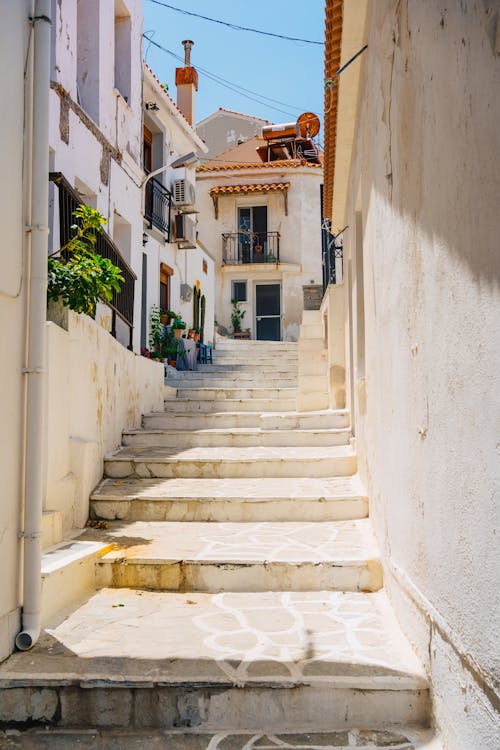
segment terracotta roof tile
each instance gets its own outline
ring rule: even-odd
[[[284,183],[270,183],[262,184],[242,185],[218,186],[210,189],[209,193],[211,196],[215,195],[224,194],[258,192],[266,192],[280,190],[286,190],[290,188],[291,183],[288,182]]]
[[[296,160],[281,160],[270,162],[258,162],[230,163],[224,164],[218,163],[214,160],[215,164],[204,163],[197,167],[197,172],[228,171],[250,169],[269,169],[280,168],[278,169],[305,167],[318,169],[322,169],[322,165],[312,163],[302,160],[294,159]]]
[[[324,174],[323,207],[324,217],[331,220],[332,214],[336,141],[338,94],[338,81],[332,88],[325,88],[324,101]],[[343,0],[326,0],[325,37],[324,76],[325,80],[334,78],[336,73],[340,66],[343,16]]]

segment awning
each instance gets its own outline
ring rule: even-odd
[[[243,185],[218,186],[210,189],[209,193],[214,203],[215,214],[215,218],[218,219],[218,196],[225,195],[258,193],[276,191],[282,191],[284,198],[285,215],[288,215],[287,192],[290,187],[291,183],[287,182],[285,183],[271,183]]]

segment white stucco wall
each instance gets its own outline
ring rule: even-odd
[[[371,493],[371,514],[382,550],[388,590],[406,632],[430,670],[435,718],[447,750],[493,750],[499,747],[498,700],[494,685],[499,673],[499,501],[500,471],[498,427],[500,423],[500,215],[498,211],[500,139],[500,53],[496,23],[500,23],[497,4],[466,0],[460,3],[411,3],[380,0],[370,5],[368,49],[362,61],[360,102],[345,216],[333,215],[337,226],[350,225],[345,235],[345,287],[351,306],[351,343],[354,420],[361,470]],[[362,276],[365,303],[356,304]],[[364,320],[366,346],[363,358],[361,329]]]
[[[147,301],[148,321],[151,307],[159,303],[160,277],[160,264],[164,263],[174,271],[170,279],[170,308],[181,315],[189,328],[193,325],[193,300],[186,301],[181,298],[181,285],[186,284],[192,288],[199,280],[201,291],[206,299],[204,338],[206,343],[213,342],[214,304],[214,263],[211,255],[200,246],[189,249],[180,248],[172,230],[169,244],[155,228],[149,229],[145,223],[148,240],[144,248],[148,255],[148,290]],[[152,168],[156,169],[169,164],[191,152],[204,152],[206,148],[149,69],[145,66],[144,75],[144,102],[154,102],[158,107],[157,111],[151,110],[147,112],[147,123],[153,133]],[[185,176],[191,184],[196,185],[196,175],[194,165],[176,170],[169,168],[156,177],[172,193],[174,180]],[[173,225],[174,217],[178,210],[172,204],[171,215]],[[196,219],[196,214],[192,214],[191,218]]]
[[[2,229],[0,241],[0,359],[1,365],[0,422],[2,433],[2,449],[0,453],[0,473],[2,484],[0,507],[0,558],[2,566],[2,584],[0,588],[0,661],[10,653],[19,623],[19,563],[21,546],[18,536],[21,518],[21,460],[23,405],[23,380],[25,328],[24,321],[26,270],[24,251],[24,225],[27,219],[23,206],[23,145],[24,89],[23,74],[28,41],[28,19],[32,5],[26,0],[13,4],[1,4],[0,9],[0,27],[9,31],[3,36],[0,48],[0,69],[10,72],[0,78],[0,97],[3,102],[8,102],[8,116],[2,117],[0,125],[0,160],[2,167],[0,178],[0,222]]]
[[[240,305],[246,312],[242,327],[250,327],[252,338],[256,337],[255,308],[255,288],[258,283],[281,283],[282,339],[294,341],[298,339],[303,306],[303,284],[321,284],[320,186],[322,181],[322,170],[308,167],[274,169],[268,168],[214,172],[198,172],[197,180],[199,236],[203,244],[216,259],[215,318],[220,325],[231,328],[231,311],[232,281],[247,281],[247,302]],[[222,265],[222,233],[238,232],[238,207],[266,205],[268,209],[268,232],[280,232],[280,265],[267,264]],[[211,187],[222,186],[290,182],[288,193],[288,215],[285,214],[283,191],[274,191],[245,195],[221,194],[218,199],[218,219],[215,218],[214,205],[209,193]]]
[[[46,509],[62,512],[63,532],[82,527],[87,519],[89,494],[102,477],[103,456],[120,445],[122,431],[127,428],[140,426],[142,414],[163,408],[163,365],[135,354],[127,350],[100,326],[87,316],[69,312],[68,332],[53,323],[47,323],[48,345],[48,456]]]
[[[128,248],[118,246],[137,277],[134,306],[133,348],[137,352],[140,347],[140,321],[143,223],[141,214],[142,146],[142,63],[141,56],[142,6],[140,0],[124,0],[122,6],[130,15],[130,95],[127,103],[115,87],[115,56],[114,41],[115,3],[92,0],[85,8],[84,16],[91,14],[96,18],[92,33],[85,35],[83,48],[88,64],[87,90],[93,87],[98,104],[97,111],[85,111],[96,126],[93,130],[75,108],[70,108],[68,115],[68,128],[64,128],[64,114],[61,109],[61,98],[53,88],[51,92],[50,127],[51,169],[62,174],[81,193],[83,198],[100,210],[107,219],[106,231],[114,238],[114,218],[117,213],[130,225],[130,242]],[[62,0],[54,4],[55,17],[53,82],[62,86],[76,104],[85,105],[85,92],[78,87],[78,0]],[[58,240],[57,189],[54,190],[53,233],[49,243],[55,250]],[[105,325],[109,324],[110,316],[100,308],[98,319]],[[120,154],[119,160],[108,152],[110,148]]]

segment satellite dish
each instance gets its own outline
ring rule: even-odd
[[[318,116],[311,112],[305,112],[299,116],[297,121],[300,131],[300,135],[304,138],[308,137],[311,138],[317,135],[320,129],[320,121]]]

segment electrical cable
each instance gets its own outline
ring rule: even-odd
[[[298,38],[257,29],[249,27],[245,27],[218,19],[209,17],[180,8],[158,0],[148,0],[151,2],[158,5],[180,13],[186,15],[198,18],[225,26],[234,30],[244,31],[280,39],[287,41],[299,42],[313,45],[324,46],[323,42],[301,38]]]
[[[233,83],[197,65],[196,69],[203,75],[214,82],[229,89],[239,95],[287,115],[295,119],[296,115],[289,111],[286,111],[267,102],[272,102],[289,107],[297,112],[306,111],[306,108],[299,108],[270,98],[257,92],[242,87],[238,84]],[[168,54],[182,63],[184,63],[184,59],[171,50],[159,44],[145,34],[143,36],[150,44]],[[248,95],[253,93],[255,96]],[[255,98],[256,95],[259,99]]]

